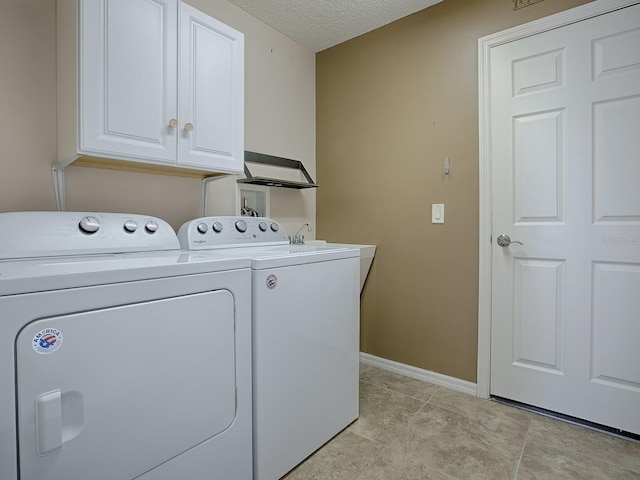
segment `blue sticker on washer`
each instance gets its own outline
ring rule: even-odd
[[[46,328],[37,333],[32,340],[32,346],[35,352],[42,354],[49,354],[54,352],[63,344],[63,335],[58,329],[52,328]]]

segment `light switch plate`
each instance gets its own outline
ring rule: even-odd
[[[432,204],[432,223],[435,224],[443,224],[444,222],[444,204]]]

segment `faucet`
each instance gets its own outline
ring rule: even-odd
[[[308,223],[304,223],[297,232],[294,236],[289,235],[289,243],[292,244],[303,244],[304,242],[304,235],[299,234],[306,226],[308,230],[308,232],[311,232],[311,225]]]

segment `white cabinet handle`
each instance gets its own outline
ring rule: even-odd
[[[192,131],[194,127],[192,123],[186,123],[184,127],[184,131],[185,130],[189,132]]]
[[[172,128],[176,128],[178,126],[178,122],[177,119],[171,119],[169,122],[169,126]]]
[[[44,394],[39,397],[36,402],[36,426],[37,454],[43,456],[54,452],[62,448],[62,403],[60,389]]]

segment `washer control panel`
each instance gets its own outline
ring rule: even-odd
[[[195,219],[183,224],[178,231],[178,238],[182,249],[193,250],[248,246],[282,245],[289,243],[286,232],[279,223],[271,219],[264,217],[211,216]]]
[[[54,212],[14,212],[0,214],[0,259],[97,254],[125,253],[151,251],[178,250],[179,244],[175,232],[167,222],[158,218],[145,215],[110,213]]]

